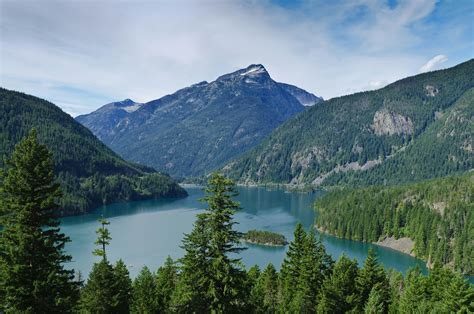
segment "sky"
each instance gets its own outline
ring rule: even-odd
[[[213,81],[219,76],[256,63],[264,64],[273,79],[298,86],[326,99],[365,90],[377,89],[404,77],[456,65],[474,57],[474,0],[424,0],[398,1],[354,0],[350,1],[286,0],[143,1],[123,0],[0,0],[0,86],[34,95],[51,101],[73,116],[90,112],[109,102],[130,98],[138,102],[146,102],[174,92],[179,89],[204,80]]]

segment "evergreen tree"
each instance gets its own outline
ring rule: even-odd
[[[447,286],[445,290],[445,294],[443,303],[443,307],[447,312],[454,313],[474,313],[474,286],[469,284],[460,274],[456,273],[451,277],[451,283]]]
[[[273,265],[270,262],[260,276],[257,284],[263,288],[263,309],[265,313],[276,313],[278,306],[278,275]]]
[[[318,313],[338,313],[350,311],[356,307],[357,295],[356,280],[358,272],[357,261],[355,260],[350,260],[344,253],[339,259],[335,265],[331,276],[325,279],[321,288],[318,307]]]
[[[101,226],[96,232],[98,238],[94,243],[100,247],[92,252],[94,255],[102,257],[100,263],[95,263],[85,286],[81,291],[80,308],[82,312],[91,313],[129,313],[131,295],[131,282],[128,270],[122,260],[118,260],[114,268],[106,258],[106,246],[110,244],[111,237],[106,225],[111,224],[104,219],[98,219]]]
[[[183,309],[189,308],[195,311],[202,310],[208,310],[220,313],[224,312],[235,311],[245,305],[245,272],[242,268],[240,258],[232,257],[243,249],[240,245],[241,233],[234,230],[233,214],[241,208],[238,203],[231,199],[237,195],[234,182],[217,173],[213,173],[205,190],[206,196],[201,200],[208,204],[206,211],[199,215],[193,232],[185,237],[182,245],[187,252],[181,261],[182,265],[183,287],[178,287],[178,305]],[[197,285],[201,287],[202,291],[190,291],[189,288],[194,289]],[[199,294],[205,294],[204,298]]]
[[[369,295],[369,297],[364,309],[364,313],[367,314],[376,314],[385,313],[383,296],[381,294],[381,290],[377,287],[379,286],[374,286],[371,291]]]
[[[386,298],[384,299],[385,309],[388,309],[389,299],[389,293],[388,280],[386,276],[385,272],[382,266],[378,263],[376,255],[374,250],[370,247],[367,257],[365,261],[364,266],[359,272],[356,281],[356,285],[358,290],[359,304],[359,308],[364,309],[366,303],[369,297],[371,291],[374,286],[379,284],[381,289],[387,290],[382,293]]]
[[[45,146],[40,144],[37,139],[36,133],[33,129],[28,136],[17,145],[10,159],[6,161],[7,168],[0,180],[0,209],[2,230],[0,232],[0,296],[2,300],[0,308],[7,312],[66,313],[71,311],[78,297],[78,283],[73,281],[74,271],[64,269],[64,264],[70,261],[71,257],[64,253],[64,246],[70,239],[60,232],[59,222],[55,217],[55,213],[58,209],[57,199],[61,196],[59,185],[54,180],[52,155]]]
[[[211,273],[209,250],[209,230],[207,227],[207,215],[198,214],[194,227],[191,233],[184,236],[182,248],[185,250],[185,255],[180,260],[181,265],[180,268],[181,271],[176,289],[172,297],[172,306],[174,310],[180,313],[205,313],[210,311],[209,307],[211,302],[210,297],[208,292],[210,288],[210,271]]]
[[[423,310],[426,306],[426,287],[425,280],[422,275],[418,267],[414,269],[409,271],[406,277],[405,282],[405,287],[400,299],[399,309],[400,313],[412,313],[423,312]]]
[[[135,313],[147,314],[150,313],[158,313],[159,309],[159,306],[157,298],[157,293],[156,278],[145,265],[141,270],[139,274],[133,283],[133,291],[132,312]]]
[[[157,294],[157,300],[159,307],[159,312],[165,313],[170,311],[171,304],[171,300],[172,296],[177,284],[178,278],[177,266],[170,256],[168,256],[165,262],[164,266],[160,267],[157,272],[156,278]]]
[[[109,230],[105,227],[110,224],[110,222],[103,218],[102,218],[98,220],[101,225],[101,228],[97,229],[96,232],[98,236],[97,240],[96,240],[95,244],[99,246],[93,253],[94,255],[99,256],[106,260],[106,246],[110,244],[110,242],[111,238]]]
[[[326,253],[325,250],[320,241],[315,238],[314,230],[312,229],[306,236],[303,251],[303,255],[301,259],[301,264],[299,272],[299,278],[297,283],[295,296],[292,302],[292,308],[299,313],[313,313],[316,309],[316,303],[320,288],[327,272],[327,267],[332,267],[325,264],[329,257]]]
[[[80,309],[82,313],[99,313],[104,314],[109,313],[111,314],[116,312],[115,303],[115,283],[114,270],[108,261],[102,260],[99,262],[94,264],[85,287],[81,290]]]
[[[299,311],[291,307],[294,306],[293,300],[295,299],[296,288],[298,284],[302,266],[306,242],[306,234],[301,223],[298,223],[295,228],[294,235],[294,240],[289,245],[289,247],[282,265],[280,276],[281,285],[280,296],[280,303],[281,311],[284,312]]]
[[[233,221],[233,216],[240,208],[239,204],[231,199],[238,195],[233,181],[217,173],[213,173],[205,190],[206,194],[202,201],[208,204],[205,215],[208,216],[208,225],[210,238],[209,245],[209,253],[211,260],[211,265],[210,288],[209,293],[211,297],[211,310],[218,312],[225,312],[234,311],[240,307],[245,302],[244,293],[244,287],[245,273],[242,269],[240,258],[231,257],[235,254],[245,249],[240,246],[241,233],[232,228],[237,223]]]
[[[115,313],[129,313],[132,295],[132,282],[130,278],[129,272],[124,262],[120,258],[116,263],[113,269],[113,275],[114,279],[113,288],[114,295],[113,296],[113,302]]]

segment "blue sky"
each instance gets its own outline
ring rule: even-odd
[[[129,98],[142,102],[155,99],[202,80],[212,81],[219,76],[254,63],[262,63],[274,79],[299,86],[327,99],[363,90],[375,89],[409,75],[452,66],[474,57],[474,1],[456,0],[437,1],[433,0],[396,1],[355,0],[351,1],[284,0],[202,1],[118,1],[0,0],[0,86],[29,93],[52,101],[74,116],[92,111],[108,102]]]

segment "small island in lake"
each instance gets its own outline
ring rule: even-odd
[[[276,233],[268,231],[254,230],[250,230],[242,236],[242,241],[253,244],[269,246],[284,246],[288,243],[286,239],[283,235]]]

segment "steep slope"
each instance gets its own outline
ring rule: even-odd
[[[391,183],[415,181],[436,176],[458,173],[472,168],[472,113],[472,92],[468,90],[474,87],[474,59],[452,68],[423,74],[403,79],[377,91],[365,92],[332,99],[312,107],[285,122],[257,147],[238,159],[231,162],[223,168],[224,172],[243,183],[265,183],[310,184],[314,185],[356,182],[355,177],[363,174],[368,178],[358,180],[357,184],[382,183],[388,170]],[[450,130],[449,137],[442,135],[438,136],[437,130],[444,122]],[[451,119],[460,119],[461,123],[450,123]],[[364,173],[371,168],[381,171]],[[386,168],[373,168],[380,164]],[[439,127],[434,127],[429,127],[435,122]],[[436,148],[431,144],[438,143]],[[444,153],[439,155],[435,151]]]
[[[474,274],[474,210],[474,174],[470,173],[459,177],[451,177],[431,180],[411,185],[384,187],[373,187],[362,189],[334,191],[328,193],[318,200],[315,205],[318,212],[317,224],[319,229],[344,238],[361,241],[374,242],[386,240],[380,244],[402,242],[406,243],[407,252],[424,259],[431,265],[437,262],[454,268],[468,274]]]
[[[304,106],[312,106],[324,100],[322,97],[319,97],[300,88],[289,84],[283,83],[279,83],[280,86],[292,95]]]
[[[113,112],[108,114],[105,107],[87,115],[77,117],[77,120],[93,131],[102,141],[126,159],[163,170],[177,177],[202,175],[224,164],[233,158],[258,144],[273,130],[289,118],[304,109],[298,98],[310,103],[315,96],[295,87],[281,84],[274,81],[262,65],[252,65],[246,68],[220,77],[211,83],[202,82],[180,90],[175,93],[141,105],[139,109],[130,113],[115,107]]]
[[[58,215],[76,214],[87,211],[98,205],[114,202],[152,198],[185,196],[186,192],[168,176],[157,172],[150,168],[126,162],[103,144],[88,130],[53,104],[41,99],[21,93],[0,88],[0,156],[9,156],[18,142],[34,127],[37,131],[39,139],[52,151],[55,163],[55,171],[63,189],[62,210]]]

